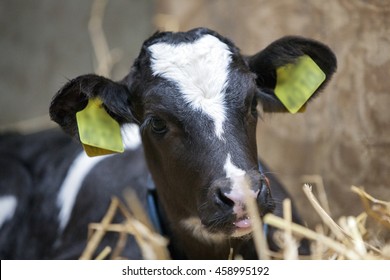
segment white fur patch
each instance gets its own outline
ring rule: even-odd
[[[2,227],[5,222],[11,219],[14,215],[17,205],[17,198],[14,196],[10,195],[6,195],[1,197],[0,198],[0,228]]]
[[[223,130],[223,126],[226,116],[225,103],[224,99],[231,59],[231,53],[227,45],[212,35],[206,35],[191,43],[182,43],[177,45],[173,45],[165,43],[158,43],[149,47],[152,54],[152,65],[153,74],[161,76],[176,83],[186,100],[194,110],[198,110],[204,113],[213,120],[215,127],[215,132],[218,138],[222,139]]]
[[[239,218],[245,215],[244,209],[244,205],[246,200],[245,193],[245,187],[250,188],[247,176],[245,171],[239,168],[232,163],[230,153],[228,153],[226,161],[224,167],[226,174],[226,178],[230,179],[232,187],[230,193],[224,194],[235,203],[233,207],[233,211]],[[255,192],[250,190],[249,194],[256,198],[257,194]]]
[[[230,153],[228,153],[225,163],[224,168],[226,175],[227,178],[231,178],[231,179],[239,177],[244,177],[246,173],[245,171],[239,168],[232,163]]]
[[[138,148],[141,144],[141,138],[139,130],[139,126],[135,124],[125,124],[121,126],[121,133],[124,146],[126,150],[134,150]]]
[[[232,163],[230,153],[228,153],[226,161],[224,167],[224,169],[226,173],[226,178],[229,178],[231,182],[232,186],[231,192],[230,193],[228,197],[234,201],[245,201],[245,195],[244,191],[243,186],[246,182],[246,176],[245,178],[246,173],[245,171],[239,168]]]
[[[187,230],[191,231],[192,233],[198,240],[209,243],[219,243],[225,240],[226,240],[227,236],[222,233],[211,233],[204,227],[199,218],[195,217],[191,217],[181,221],[181,225]]]
[[[70,167],[64,180],[61,186],[57,199],[57,205],[60,209],[59,216],[59,228],[61,232],[64,229],[69,221],[76,199],[83,182],[85,178],[94,166],[95,167],[100,161],[112,155],[101,156],[95,157],[88,157],[83,150],[76,158]]]

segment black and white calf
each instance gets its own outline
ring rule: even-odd
[[[85,245],[88,223],[99,221],[107,209],[111,196],[121,196],[123,190],[131,185],[146,208],[148,177],[150,173],[156,186],[162,222],[168,233],[174,257],[210,259],[227,259],[230,247],[245,258],[256,258],[251,239],[252,226],[245,205],[242,182],[249,182],[251,195],[256,199],[260,216],[272,211],[281,216],[281,202],[287,195],[275,178],[264,170],[257,157],[256,130],[259,107],[265,112],[285,112],[285,107],[274,94],[277,68],[294,62],[303,55],[310,56],[326,75],[326,79],[314,95],[326,85],[336,68],[336,59],[331,50],[319,42],[299,37],[286,37],[276,41],[262,51],[252,56],[243,56],[231,41],[211,30],[200,28],[185,32],[173,33],[169,32],[157,33],[144,42],[140,53],[126,78],[117,82],[93,74],[80,76],[68,82],[55,96],[50,107],[51,118],[73,137],[79,138],[75,114],[85,108],[90,99],[98,97],[108,114],[120,124],[127,149],[123,154],[89,158],[82,152],[79,144],[57,131],[50,131],[22,137],[14,135],[3,136],[0,141],[0,184],[0,248],[1,258],[77,258]],[[134,240],[126,248],[126,258],[142,258]],[[115,239],[107,239],[103,245],[112,243]],[[300,221],[294,212],[294,221]]]

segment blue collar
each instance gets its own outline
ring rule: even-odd
[[[153,181],[150,175],[147,180],[147,186],[148,190],[147,195],[147,212],[149,216],[151,222],[153,226],[155,231],[161,235],[163,235],[163,228],[159,211],[157,195],[156,189]]]

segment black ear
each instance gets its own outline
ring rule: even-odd
[[[329,47],[317,41],[300,37],[292,36],[287,36],[276,41],[260,52],[247,58],[249,69],[257,75],[256,81],[258,89],[258,98],[265,112],[287,112],[286,107],[280,101],[275,94],[275,89],[277,82],[277,69],[286,65],[295,63],[300,58],[304,56],[309,56],[322,71],[325,75],[325,79],[308,101],[317,95],[327,84],[336,70],[337,66],[337,61],[335,56]],[[295,98],[293,96],[288,98]],[[304,79],[305,77],[300,77]]]
[[[131,105],[129,100],[130,94],[128,88],[124,85],[103,77],[92,74],[80,76],[70,81],[57,92],[52,101],[49,110],[51,119],[59,124],[64,130],[64,131],[73,136],[78,136],[78,129],[76,121],[76,113],[80,111],[86,107],[89,99],[98,97],[102,102],[105,109],[109,115],[119,123],[128,123],[134,121],[133,115],[131,111]]]

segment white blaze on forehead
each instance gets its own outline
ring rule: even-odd
[[[179,88],[185,99],[191,106],[194,110],[198,110],[204,113],[213,120],[215,127],[215,132],[218,138],[222,139],[223,129],[223,124],[226,117],[224,98],[231,58],[231,53],[227,45],[214,36],[208,34],[193,42],[174,45],[165,43],[157,43],[149,47],[152,55],[152,61],[151,66],[154,75],[158,75],[174,82]]]
[[[8,220],[12,219],[12,218],[14,215],[17,205],[17,200],[15,196],[9,195],[4,196],[0,197],[0,229],[4,223]]]

